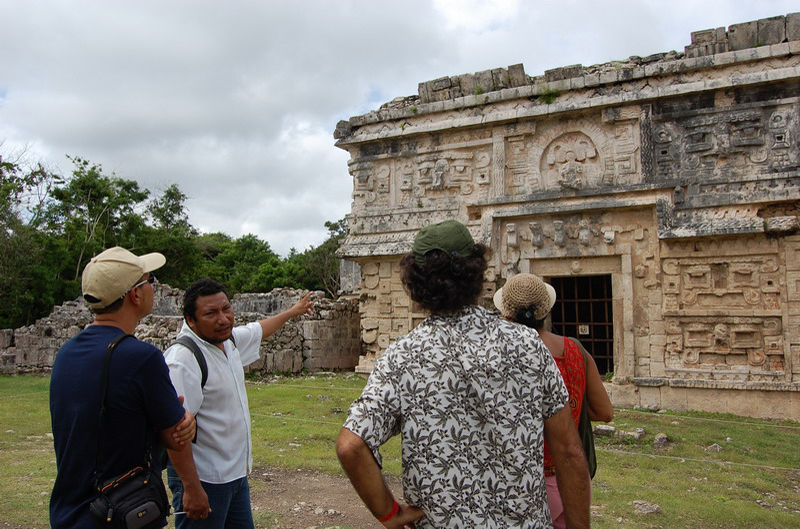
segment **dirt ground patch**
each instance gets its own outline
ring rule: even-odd
[[[299,529],[342,527],[355,528],[383,527],[370,514],[346,477],[335,477],[319,472],[304,470],[290,470],[274,468],[257,468],[250,474],[252,504],[257,518],[259,511],[266,510],[277,514],[279,518],[277,524],[271,527]],[[397,499],[402,499],[402,487],[399,479],[387,476],[387,483]]]
[[[271,529],[283,529],[378,528],[383,527],[370,514],[346,477],[337,477],[309,470],[290,470],[279,468],[260,467],[253,470],[249,477],[251,488],[251,500],[257,527],[267,527]],[[387,483],[397,499],[402,500],[402,486],[398,478],[387,477]],[[30,529],[37,526],[10,524],[0,519],[0,528],[9,529]],[[169,529],[174,527],[172,518],[169,518]],[[267,523],[261,523],[259,519],[265,519]]]

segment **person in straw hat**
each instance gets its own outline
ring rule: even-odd
[[[337,454],[356,491],[379,522],[386,527],[487,527],[537,528],[550,526],[543,472],[543,439],[553,444],[553,456],[564,472],[559,474],[570,528],[589,527],[589,475],[587,463],[569,412],[568,394],[553,359],[534,330],[504,320],[476,303],[484,290],[487,247],[474,241],[466,226],[452,219],[423,228],[416,236],[411,252],[401,259],[401,281],[412,300],[431,315],[408,334],[397,339],[379,358],[362,394],[353,404],[337,442]],[[397,502],[383,480],[379,448],[397,433],[402,436],[403,489],[406,503]]]
[[[571,414],[577,428],[583,404],[587,403],[589,420],[608,422],[613,419],[613,407],[604,387],[594,360],[577,340],[555,334],[549,330],[548,317],[556,300],[556,293],[553,287],[534,274],[519,274],[510,278],[502,288],[497,291],[494,297],[494,304],[505,318],[536,330],[555,360],[569,392]],[[545,443],[544,462],[549,506],[554,527],[558,529],[566,527],[566,519],[556,475],[556,466],[547,443]]]

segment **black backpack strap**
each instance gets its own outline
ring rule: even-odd
[[[208,368],[206,359],[200,347],[194,339],[187,335],[184,335],[177,338],[170,346],[170,347],[177,344],[184,346],[192,352],[201,370],[201,389],[204,389],[208,376]],[[166,449],[162,449],[161,458],[161,463],[162,469],[165,468],[168,462],[168,455]],[[191,442],[196,443],[197,437],[197,431],[195,437]]]
[[[208,377],[208,366],[204,354],[198,344],[189,335],[184,335],[177,338],[173,344],[180,344],[192,351],[201,370],[201,388],[204,388]]]
[[[107,404],[107,392],[111,357],[114,350],[121,341],[128,337],[132,337],[132,334],[123,333],[108,344],[104,356],[104,360],[103,371],[101,377],[101,400],[98,427],[98,433],[96,450],[95,469],[94,474],[97,485],[100,481],[100,474],[102,461],[100,447],[100,441],[102,434],[102,423],[105,415]]]

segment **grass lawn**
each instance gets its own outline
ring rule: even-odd
[[[708,413],[655,413],[617,409],[613,425],[618,431],[633,432],[638,428],[645,430],[642,438],[596,437],[599,467],[593,483],[593,526],[598,527],[701,527],[705,528],[800,527],[800,424],[789,421],[771,421]],[[279,377],[268,382],[253,382],[248,385],[252,419],[255,465],[292,469],[305,468],[341,475],[333,446],[350,402],[357,397],[366,380],[359,376],[343,374],[332,376]],[[47,507],[55,469],[48,408],[48,377],[24,376],[0,376],[0,463],[5,479],[0,480],[0,521],[17,527],[47,527]],[[400,475],[400,442],[395,438],[382,449],[386,472]],[[275,523],[273,514],[259,511],[257,523],[267,528]],[[670,442],[664,448],[655,448],[652,441],[658,432],[666,434]],[[643,514],[636,511],[649,505],[658,505],[658,512]]]

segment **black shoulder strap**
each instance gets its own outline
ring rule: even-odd
[[[113,340],[107,347],[104,357],[104,362],[101,383],[101,398],[98,433],[96,450],[95,471],[95,480],[99,483],[101,464],[100,439],[102,432],[102,424],[107,405],[107,391],[111,357],[114,350],[121,341],[128,337],[132,337],[132,334],[124,333]]]
[[[190,336],[184,335],[176,339],[177,340],[173,343],[182,345],[192,351],[199,365],[201,372],[201,388],[204,388],[208,377],[208,369],[206,360],[204,354],[198,344]]]

